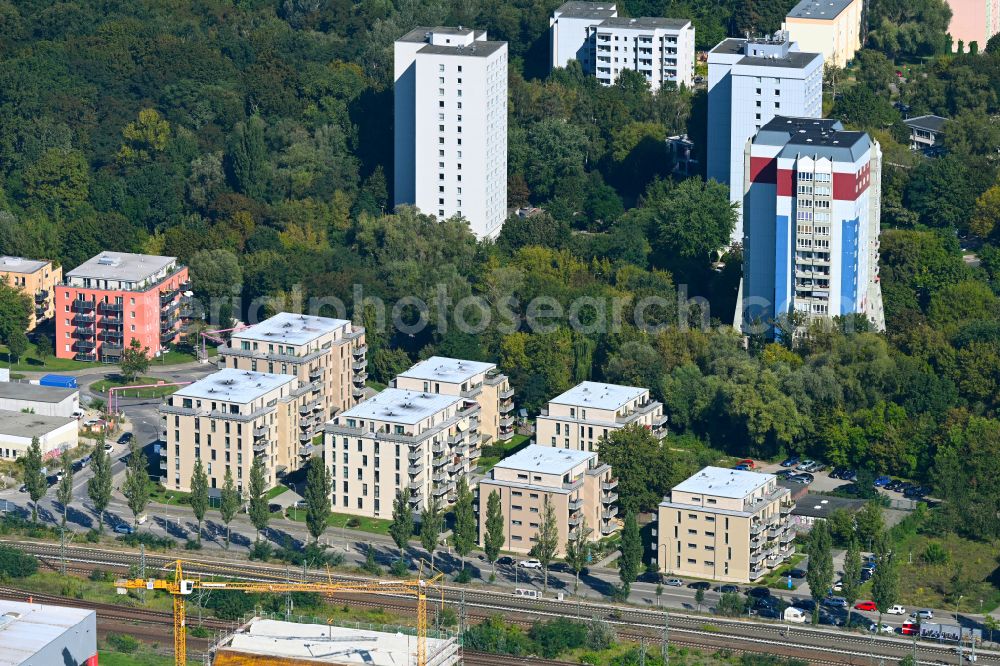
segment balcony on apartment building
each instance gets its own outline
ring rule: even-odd
[[[95,300],[74,299],[71,308],[74,312],[92,312],[95,308]]]
[[[120,316],[123,311],[123,302],[102,302],[98,304],[98,310],[101,315],[114,315],[116,314]]]
[[[78,326],[73,330],[72,335],[73,337],[78,339],[83,338],[93,338],[95,335],[95,329],[92,323],[88,325],[82,325]]]
[[[617,413],[615,419],[617,423],[626,424],[643,415],[649,413],[655,410],[661,404],[653,400],[647,400],[634,408],[623,413]]]
[[[44,306],[39,306],[35,308],[35,315],[36,319],[41,319],[46,317],[47,313],[47,308]]]
[[[161,305],[164,305],[174,300],[180,294],[179,290],[175,289],[169,289],[160,293],[159,297]]]
[[[35,304],[45,303],[49,296],[49,292],[46,290],[41,290],[35,294],[34,298]]]

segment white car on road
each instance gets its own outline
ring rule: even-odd
[[[542,567],[541,562],[536,559],[529,559],[527,560],[523,560],[519,562],[518,566],[522,568],[531,569],[541,569]]]
[[[900,605],[896,604],[886,611],[886,614],[893,615],[906,615],[906,608]]]
[[[664,581],[665,585],[673,587],[683,587],[684,584],[682,580],[677,578],[670,578]]]

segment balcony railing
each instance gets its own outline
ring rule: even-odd
[[[619,496],[617,493],[604,493],[602,496],[602,504],[613,504],[618,500]]]
[[[359,372],[363,370],[367,367],[367,361],[363,359],[359,361],[354,361],[352,364],[352,371]]]
[[[606,492],[614,490],[618,487],[618,479],[614,479],[609,481],[604,482],[601,484],[602,490]]]
[[[36,319],[44,318],[47,313],[47,308],[44,306],[39,306],[35,308],[35,313]]]
[[[101,330],[98,335],[99,340],[103,341],[114,342],[119,342],[123,340],[123,332],[117,331]]]
[[[110,314],[123,312],[123,303],[119,302],[102,302],[97,306],[101,314],[107,313]]]
[[[353,383],[357,386],[363,386],[367,378],[367,372],[361,372],[354,375],[352,379]]]
[[[36,303],[42,303],[46,301],[50,293],[46,290],[41,290],[35,294],[34,299]]]
[[[95,307],[95,301],[89,300],[76,299],[72,303],[71,309],[75,312],[92,312]]]
[[[569,501],[568,506],[569,510],[574,511],[579,510],[583,505],[583,498],[578,498]]]
[[[366,355],[368,349],[367,345],[360,345],[352,350],[352,353],[355,358],[358,358]]]
[[[85,325],[81,326],[78,326],[73,332],[74,337],[85,337],[90,338],[94,337],[95,333],[95,329],[93,325]]]
[[[78,340],[73,345],[75,350],[81,352],[90,352],[95,349],[96,344],[92,341],[82,340]]]
[[[95,321],[95,317],[92,313],[90,314],[78,314],[74,315],[72,321],[74,325],[93,324]]]
[[[175,299],[179,292],[175,288],[170,290],[161,292],[159,297],[161,305],[165,304]]]
[[[508,388],[499,392],[499,400],[507,400],[513,398],[514,394],[515,393],[513,389]]]
[[[85,362],[94,362],[98,360],[96,354],[90,353],[75,353],[74,360]]]

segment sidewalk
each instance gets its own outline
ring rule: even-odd
[[[55,371],[51,370],[33,371],[17,371],[17,374],[24,375],[25,379],[38,379],[49,374],[55,374],[76,377],[102,376],[121,372],[119,365],[110,364],[97,367],[92,367],[69,371]],[[153,372],[156,368],[161,368],[165,371],[171,371],[195,369],[208,365],[197,360],[176,364],[157,364],[154,357],[150,362],[149,372]]]

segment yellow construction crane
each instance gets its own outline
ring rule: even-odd
[[[338,592],[369,594],[389,594],[415,596],[417,600],[418,617],[417,640],[417,666],[427,666],[427,590],[442,578],[442,573],[428,579],[351,582],[294,582],[224,581],[204,580],[199,576],[185,577],[182,570],[182,560],[176,560],[173,579],[120,579],[115,583],[121,595],[132,589],[163,590],[171,594],[173,599],[174,642],[175,666],[186,666],[186,634],[185,605],[186,597],[196,590],[232,590],[247,593],[273,593],[310,592],[331,594]]]

